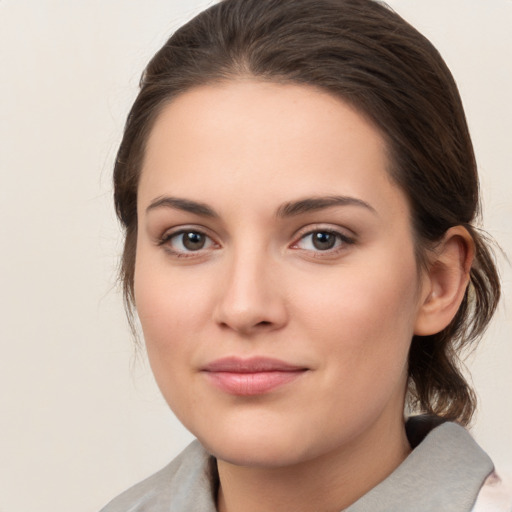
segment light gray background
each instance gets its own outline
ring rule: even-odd
[[[115,271],[121,246],[119,232],[111,204],[111,166],[127,111],[136,93],[138,79],[143,66],[174,29],[211,2],[166,0],[0,0],[0,229],[1,251],[0,280],[0,511],[86,512],[98,510],[109,498],[167,463],[191,438],[170,414],[155,386],[143,355],[137,361],[123,314],[120,296],[115,285]],[[508,0],[394,0],[389,3],[430,38],[445,57],[461,88],[480,166],[487,228],[508,254],[512,254],[512,147],[512,2]],[[512,470],[512,371],[511,315],[512,281],[510,268],[502,258],[505,300],[479,351],[469,361],[482,403],[473,433],[499,465]]]

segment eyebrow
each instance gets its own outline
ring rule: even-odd
[[[336,206],[356,206],[365,208],[375,214],[377,214],[376,210],[368,203],[360,199],[349,196],[340,196],[327,196],[307,198],[296,201],[284,203],[284,204],[280,206],[276,213],[277,217],[291,217]]]
[[[186,199],[166,196],[162,197],[159,197],[152,201],[146,209],[146,212],[159,208],[164,207],[176,209],[184,211],[205,217],[218,218],[218,214],[211,208],[207,204]]]
[[[281,218],[291,217],[337,206],[356,206],[364,208],[377,215],[376,210],[368,203],[360,199],[349,196],[322,196],[320,197],[305,198],[296,201],[286,202],[279,207],[276,212],[276,217]],[[182,198],[164,196],[159,197],[152,201],[146,209],[146,213],[158,208],[171,208],[180,210],[195,214],[199,216],[214,218],[219,218],[219,216],[211,207],[204,203]]]

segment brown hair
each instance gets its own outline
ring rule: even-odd
[[[139,94],[129,114],[114,170],[115,207],[126,234],[121,270],[128,315],[131,320],[134,306],[133,286],[137,230],[137,190],[146,141],[155,119],[165,104],[180,94],[196,86],[248,76],[263,80],[303,84],[320,88],[347,101],[374,123],[387,141],[391,163],[390,174],[409,199],[419,264],[425,264],[425,249],[436,243],[451,226],[463,225],[474,239],[476,253],[467,291],[456,316],[447,328],[435,335],[413,338],[409,356],[409,402],[412,408],[468,424],[475,409],[475,394],[460,372],[461,349],[474,345],[492,317],[500,295],[499,279],[488,241],[473,225],[479,214],[479,188],[475,158],[461,101],[453,77],[438,52],[427,39],[384,4],[371,0],[223,0],[200,14],[177,31],[154,56],[142,75]]]

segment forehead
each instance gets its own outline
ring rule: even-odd
[[[389,166],[385,141],[376,128],[353,108],[338,98],[308,86],[239,80],[232,82],[195,88],[181,95],[165,106],[156,121],[148,140],[140,184],[139,201],[147,202],[159,195],[180,195],[210,202],[230,194],[244,204],[249,199],[260,199],[268,203],[289,200],[290,196],[328,195],[335,193],[360,196],[366,201],[396,201],[396,195],[403,195],[392,182],[387,171]]]

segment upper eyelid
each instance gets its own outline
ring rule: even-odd
[[[211,230],[204,226],[198,225],[181,225],[173,227],[166,228],[158,238],[162,239],[165,238],[169,238],[175,235],[186,232],[197,232],[205,235],[213,239],[216,238],[212,234]]]
[[[293,236],[294,240],[297,241],[301,238],[307,235],[315,232],[319,232],[323,231],[338,234],[343,237],[351,239],[355,239],[356,235],[353,231],[348,228],[331,224],[325,223],[316,223],[311,225],[305,226],[296,231]]]

